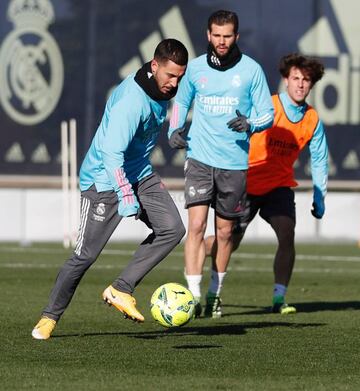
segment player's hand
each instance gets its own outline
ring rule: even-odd
[[[139,220],[141,216],[142,212],[142,210],[141,206],[140,206],[137,211],[136,215],[135,216],[135,220]]]
[[[188,144],[185,138],[184,137],[185,127],[184,127],[174,130],[169,139],[169,144],[171,148],[182,149],[188,147]]]
[[[141,212],[141,208],[139,203],[134,194],[130,194],[132,195],[127,195],[123,197],[119,200],[118,209],[118,214],[123,217],[127,217],[134,216],[136,220],[140,218]]]
[[[324,198],[321,193],[320,191],[315,189],[314,192],[313,199],[312,208],[311,212],[313,216],[317,219],[321,219],[323,216],[325,212],[325,205]]]
[[[234,118],[227,123],[228,127],[234,131],[241,132],[246,132],[250,130],[250,124],[248,121],[247,117],[241,114],[239,110],[236,110],[237,117]]]

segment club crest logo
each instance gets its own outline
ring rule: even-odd
[[[240,76],[241,75],[234,75],[232,79],[232,82],[231,83],[233,87],[240,87],[242,83]]]
[[[199,80],[200,87],[201,89],[205,88],[208,82],[208,79],[204,76],[202,76]]]
[[[50,0],[12,0],[9,4],[7,15],[8,19],[14,24],[14,28],[4,39],[0,52],[0,102],[4,110],[15,122],[25,125],[33,125],[41,122],[52,113],[58,102],[62,91],[64,75],[62,56],[56,42],[47,30],[48,25],[54,21],[54,11]]]
[[[188,191],[188,193],[190,197],[194,197],[196,195],[196,191],[194,187],[192,186],[191,185]]]
[[[103,215],[105,212],[105,204],[103,203],[99,203],[96,209],[96,213],[99,215]]]

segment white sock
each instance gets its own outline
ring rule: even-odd
[[[281,296],[285,297],[287,291],[287,287],[286,286],[281,284],[276,284],[275,282],[273,290],[273,297],[277,296]]]
[[[226,275],[226,272],[220,273],[216,271],[212,270],[211,277],[211,281],[209,289],[209,293],[216,294],[214,295],[219,296],[223,285],[223,281]]]
[[[195,298],[199,298],[201,297],[201,293],[200,286],[202,278],[202,275],[186,275],[185,273],[185,277],[188,285],[188,288],[192,293]]]

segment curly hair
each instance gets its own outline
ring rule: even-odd
[[[290,70],[292,67],[296,67],[308,75],[313,85],[317,82],[323,77],[324,73],[324,66],[317,58],[305,56],[298,53],[291,53],[281,58],[279,66],[279,70],[281,75],[286,78],[289,76]]]

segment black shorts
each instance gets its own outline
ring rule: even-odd
[[[245,218],[249,211],[246,194],[246,184],[247,170],[229,170],[212,167],[190,158],[186,160],[184,169],[185,177],[185,208],[198,205],[211,205],[215,210],[217,214],[225,218],[231,219],[240,217]]]
[[[293,220],[296,224],[296,212],[294,191],[288,187],[279,187],[281,188],[276,188],[269,192],[263,195],[254,195],[248,194],[248,200],[250,208],[249,214],[242,218],[237,219],[234,229],[234,233],[241,233],[254,218],[258,212],[263,219],[269,223],[269,218],[276,216],[286,216]]]

